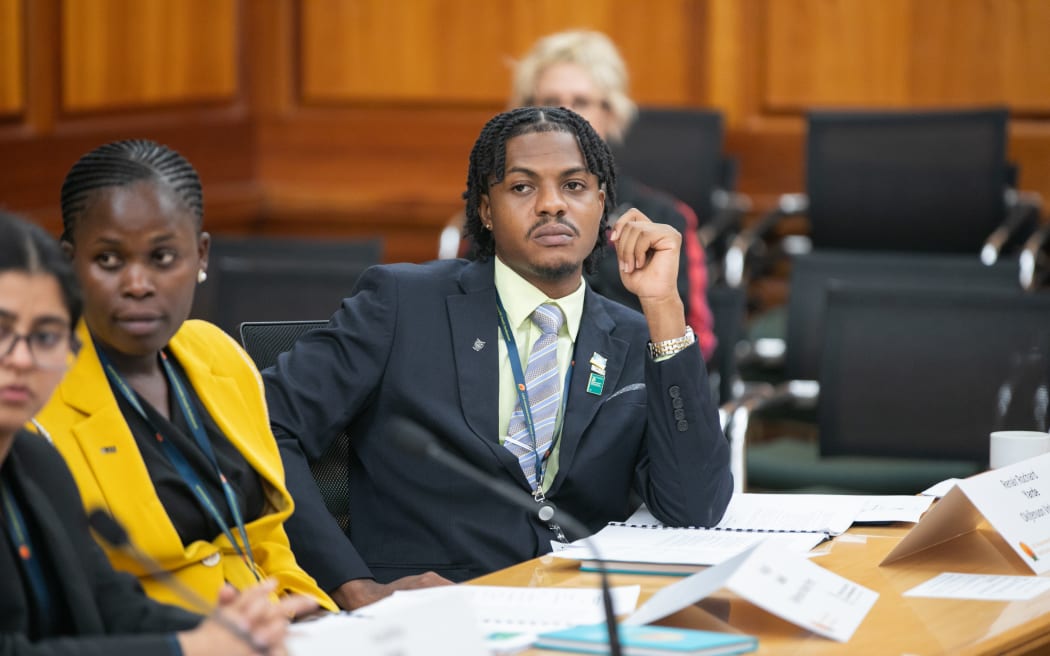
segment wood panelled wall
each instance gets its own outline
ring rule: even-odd
[[[302,4],[300,40],[302,47],[302,99],[307,103],[393,102],[482,103],[498,106],[506,102],[512,59],[525,52],[538,37],[573,26],[586,26],[612,34],[631,62],[637,89],[652,101],[664,104],[687,104],[700,101],[693,66],[699,62],[695,35],[698,3],[688,0],[666,0],[652,5],[629,0],[587,0],[570,3],[559,0],[507,0],[497,3],[479,3],[474,0],[417,0],[413,2],[310,0]]]
[[[440,228],[460,208],[470,147],[486,120],[506,106],[512,61],[542,35],[579,25],[607,31],[621,45],[647,102],[676,105],[703,104],[703,40],[695,38],[704,5],[693,0],[664,0],[649,4],[626,0],[513,0],[483,4],[468,0],[427,0],[392,2],[381,0],[306,0],[272,9],[254,28],[266,46],[259,54],[257,70],[284,70],[287,79],[260,81],[259,168],[268,208],[276,218],[268,224],[274,231],[387,235],[387,259],[424,259],[434,257]],[[352,224],[345,221],[347,211],[355,215]]]
[[[149,0],[65,0],[61,5],[62,93],[63,109],[73,112],[208,101],[227,102],[235,100],[237,91],[238,12],[234,0],[181,0],[177,2]]]
[[[0,0],[0,116],[17,114],[23,109],[24,99],[24,85],[25,79],[23,51],[22,8],[20,0]]]
[[[632,73],[632,93],[641,104],[718,107],[728,119],[727,148],[741,163],[740,188],[766,205],[779,193],[802,189],[803,112],[810,107],[914,108],[1000,104],[1012,109],[1011,155],[1021,168],[1021,187],[1050,193],[1050,0],[576,0],[508,0],[490,4],[467,0],[0,0],[0,152],[8,174],[0,177],[0,205],[32,212],[47,224],[57,221],[57,188],[66,169],[82,151],[112,138],[142,136],[160,139],[183,151],[200,170],[206,186],[206,223],[213,231],[386,236],[388,261],[431,258],[441,225],[459,206],[470,146],[486,119],[504,107],[510,84],[510,65],[539,35],[580,26],[605,31],[619,44]]]
[[[1050,107],[1050,48],[1043,35],[1050,26],[1050,4],[1044,1],[900,0],[837,2],[815,2],[811,0],[778,0],[767,3],[763,94],[769,111],[797,112],[809,106],[844,105],[891,107],[942,106],[946,104],[1008,104],[1019,113],[1046,112]]]
[[[57,233],[60,224],[59,191],[65,172],[84,152],[109,141],[130,138],[151,138],[181,150],[195,165],[206,182],[205,206],[210,226],[221,231],[248,231],[257,224],[261,196],[255,180],[254,136],[244,76],[246,58],[242,26],[247,2],[233,0],[0,0],[0,156],[4,173],[0,177],[0,207],[27,213]]]

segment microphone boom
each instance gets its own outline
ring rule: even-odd
[[[549,502],[539,501],[513,485],[489,475],[441,446],[427,429],[404,417],[392,417],[389,426],[389,437],[399,449],[407,453],[428,458],[477,483],[513,505],[535,514],[544,523],[554,523],[581,538],[592,554],[599,573],[603,607],[607,625],[610,656],[622,656],[606,566],[598,551],[589,538],[590,532],[581,522]]]
[[[162,567],[159,563],[134,545],[125,529],[114,517],[104,510],[96,509],[88,514],[88,524],[95,534],[108,544],[131,558],[147,571],[149,576],[164,584],[182,600],[190,605],[203,615],[221,626],[258,653],[266,653],[266,649],[255,642],[250,634],[227,618],[213,605]]]

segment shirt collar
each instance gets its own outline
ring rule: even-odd
[[[552,303],[558,306],[564,314],[566,327],[572,341],[575,343],[582,316],[586,287],[582,275],[578,289],[561,299],[551,299],[504,263],[498,257],[494,257],[495,261],[494,281],[497,291],[506,311],[510,326],[517,331],[530,318],[533,311],[542,303]]]

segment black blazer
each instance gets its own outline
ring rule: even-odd
[[[8,544],[0,544],[0,580],[5,591],[0,597],[0,656],[90,655],[109,656],[172,653],[171,633],[195,627],[201,620],[200,616],[152,601],[145,594],[134,577],[114,571],[90,534],[77,488],[61,456],[42,437],[23,432],[17,435],[3,468],[24,500],[23,514],[37,525],[52,555],[51,559],[75,628],[76,636],[31,642],[27,637],[27,590],[23,589],[17,563]],[[7,535],[0,535],[0,540],[8,541]]]
[[[455,581],[475,577],[548,552],[553,535],[545,524],[438,465],[401,452],[386,438],[389,418],[400,414],[428,428],[446,448],[528,494],[529,487],[514,456],[498,443],[498,334],[493,262],[446,260],[420,265],[378,266],[367,271],[326,328],[310,332],[263,374],[271,421],[284,457],[288,485],[297,507],[286,527],[298,561],[329,591],[349,579],[373,576],[382,582],[431,569]],[[728,445],[720,428],[699,349],[696,344],[665,362],[653,363],[647,351],[648,329],[642,315],[587,290],[561,440],[558,474],[546,496],[594,530],[631,512],[630,493],[633,488],[658,518],[672,525],[710,525],[719,521],[732,492]],[[325,509],[308,467],[346,427],[351,432],[349,542]],[[586,393],[592,353],[608,357],[607,374],[602,395]]]

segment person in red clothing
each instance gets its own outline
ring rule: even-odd
[[[585,118],[605,141],[617,143],[622,140],[637,112],[636,106],[627,94],[628,74],[622,57],[610,39],[599,32],[574,30],[552,34],[539,40],[514,68],[511,106],[557,106],[570,108]],[[707,273],[703,250],[697,235],[698,222],[695,213],[684,203],[667,194],[621,174],[616,192],[619,203],[610,219],[635,206],[653,221],[673,225],[683,236],[683,250],[678,279],[679,292],[685,303],[687,323],[693,328],[705,359],[709,359],[716,346],[712,316],[706,300]],[[622,286],[614,258],[605,258],[588,281],[597,292],[633,308],[639,309],[638,300]]]

